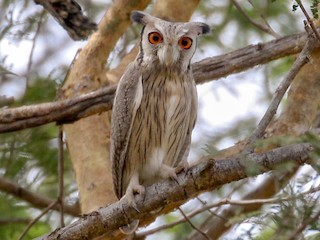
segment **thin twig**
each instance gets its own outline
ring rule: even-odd
[[[18,240],[22,240],[28,232],[33,225],[43,216],[51,209],[56,205],[58,204],[58,200],[57,200],[53,202],[46,208],[35,218],[29,223],[27,227],[23,232],[18,239]]]
[[[196,210],[192,212],[187,215],[187,219],[193,218],[193,217],[197,215],[213,208],[218,207],[229,204],[230,205],[235,205],[242,206],[256,204],[273,204],[286,201],[289,201],[301,198],[308,194],[314,193],[320,191],[320,185],[318,185],[318,186],[310,188],[309,190],[305,191],[294,196],[290,196],[284,197],[262,199],[244,200],[233,200],[229,198],[225,198],[220,200],[217,202],[209,204],[204,205],[203,207]],[[137,237],[141,237],[153,234],[160,231],[170,228],[179,224],[188,221],[184,218],[174,222],[157,227],[143,232],[137,233],[136,234]]]
[[[223,217],[209,209],[210,210],[206,210],[210,213],[210,215],[217,217],[225,219]],[[203,201],[200,197],[196,197],[196,198],[203,206],[207,205],[207,202]]]
[[[301,198],[308,194],[314,193],[320,191],[320,184],[316,187],[310,188],[309,190],[305,191],[294,196],[280,197],[269,198],[265,199],[239,200],[234,200],[227,198],[219,200],[218,202],[206,205],[201,209],[196,210],[192,213],[192,217],[200,213],[209,209],[223,205],[229,204],[232,205],[239,205],[239,206],[255,204],[273,204],[286,201],[290,201]],[[191,213],[189,216],[190,217]]]
[[[141,237],[153,234],[160,231],[171,228],[179,224],[184,223],[186,222],[186,218],[182,218],[178,220],[171,223],[165,224],[155,228],[135,234],[136,237]],[[189,219],[203,212],[203,211],[200,212],[196,210],[188,214],[188,219]],[[215,213],[210,209],[205,210],[211,213],[211,214],[218,217],[223,218],[222,216],[218,216],[220,215]],[[196,198],[205,206],[207,206],[207,203],[199,198],[199,197]]]
[[[269,24],[263,25],[261,23],[257,22],[248,16],[248,15],[243,9],[239,3],[235,0],[231,0],[234,5],[238,10],[252,25],[256,27],[262,31],[267,33],[271,35],[276,38],[278,38],[281,36],[275,32],[270,26]],[[252,6],[254,7],[253,4]]]
[[[221,219],[226,222],[229,220],[220,213],[218,213],[221,209],[222,206],[218,206],[214,211],[210,209],[211,210],[207,210],[212,214],[202,221],[202,223],[200,226],[201,229],[206,229],[210,227],[210,225],[209,225],[213,216],[215,216],[220,219]],[[237,186],[233,186],[231,191],[225,196],[229,198],[230,198],[232,194],[236,192],[246,183],[247,183],[247,179],[244,180],[239,183],[241,184],[234,184]],[[188,239],[194,239],[194,235],[198,233],[194,232],[190,234],[189,233]],[[197,198],[198,200],[204,204],[202,205],[206,205],[209,204],[203,201],[198,197]]]
[[[60,226],[63,227],[65,226],[64,221],[64,150],[63,137],[63,133],[62,126],[59,126],[58,129],[58,174],[59,182],[58,197],[57,201],[58,200],[60,207]]]
[[[264,115],[260,121],[257,127],[247,141],[247,147],[244,149],[243,154],[247,154],[253,151],[254,147],[254,142],[258,139],[262,138],[264,134],[266,129],[274,116],[283,97],[290,85],[293,80],[300,70],[308,61],[310,54],[315,47],[316,46],[315,42],[315,38],[310,35],[304,47],[301,52],[296,59],[291,69],[283,80],[280,84],[278,88],[277,88],[269,106]]]
[[[185,218],[181,218],[180,220],[175,221],[171,223],[165,224],[158,227],[156,227],[152,229],[141,232],[135,233],[135,237],[139,238],[138,239],[143,237],[146,236],[154,234],[163,230],[171,228],[179,224],[187,222]],[[187,216],[190,217],[190,215]]]
[[[261,12],[260,14],[259,14],[261,18],[264,22],[267,28],[268,28],[271,33],[272,36],[272,33],[275,34],[275,37],[278,38],[281,36],[275,32],[270,25],[265,17]],[[247,0],[251,5],[252,7],[256,9],[256,8],[253,3],[252,0]]]
[[[320,216],[320,211],[318,211],[314,216],[314,217],[309,218],[303,222],[297,227],[299,228],[296,228],[286,240],[293,240],[297,239],[297,235],[303,231],[307,226],[314,222],[318,220]]]
[[[36,208],[46,208],[47,206],[52,204],[55,200],[36,193],[30,191],[15,183],[8,180],[3,177],[0,176],[0,191],[5,192],[23,200],[27,202]],[[68,205],[65,201],[64,206],[64,208],[65,212],[73,216],[79,216],[80,214],[80,210],[78,202],[72,205]],[[58,206],[53,209],[55,210],[60,211],[59,210]]]
[[[300,7],[302,11],[307,19],[307,20],[315,35],[319,42],[320,40],[320,36],[312,20],[304,7],[304,6],[300,0],[296,0],[297,3]]]
[[[27,68],[26,78],[26,82],[25,87],[26,85],[26,91],[28,88],[30,73],[33,61],[32,62],[35,47],[37,38],[38,38],[40,31],[41,26],[42,24],[42,20],[46,12],[47,11],[43,10],[42,11],[40,15],[40,20],[39,20],[35,34],[32,40],[32,46],[30,51],[28,63]]]
[[[64,79],[61,84],[63,86],[68,78],[69,78],[70,72],[73,67],[76,60],[82,50],[83,49],[79,48],[74,56],[72,61],[68,68],[65,76]],[[59,89],[58,92],[58,100],[61,96],[60,95],[61,89]]]
[[[242,187],[244,183],[244,181],[247,182],[246,180],[243,180],[241,183],[234,187],[232,189],[226,196],[227,198],[231,197],[231,195]],[[208,212],[212,214],[211,215],[225,220],[227,219],[222,216],[216,213],[219,209],[216,209],[215,212],[214,212],[209,209]],[[204,201],[199,197],[196,197],[196,199],[204,205],[207,205],[208,203]]]
[[[185,215],[185,214],[180,207],[178,209],[181,214],[182,214],[185,219],[189,224],[189,225],[203,236],[205,236],[203,237],[210,240],[211,239],[207,234],[202,231],[192,223],[188,217],[188,216]]]

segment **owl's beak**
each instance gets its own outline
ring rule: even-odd
[[[159,49],[158,50],[158,57],[161,64],[167,66],[171,66],[176,63],[179,58],[179,54],[180,54],[176,47],[175,47],[170,44],[171,45],[167,45],[163,46]]]

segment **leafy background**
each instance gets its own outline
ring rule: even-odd
[[[31,1],[3,1],[0,4],[0,94],[15,98],[10,107],[54,101],[58,90],[63,82],[69,67],[78,49],[87,42],[73,42],[64,30],[38,5]],[[193,137],[191,161],[202,155],[214,153],[218,150],[232,145],[250,134],[265,110],[279,82],[292,64],[294,57],[284,58],[239,74],[233,75],[221,80],[199,86],[200,111],[196,129]],[[57,166],[58,152],[57,142],[58,128],[54,123],[39,127],[0,135],[0,176],[18,184],[24,188],[53,199],[57,196],[58,186]],[[215,1],[203,0],[200,4],[191,20],[204,21],[212,26],[212,33],[202,39],[193,61],[235,50],[248,45],[271,40],[276,38],[253,26],[235,7],[232,1]],[[230,219],[230,223],[236,223],[235,227],[223,239],[269,239],[276,233],[290,231],[295,227],[300,218],[308,218],[318,202],[317,198],[301,198],[291,202],[271,205],[249,215],[241,215],[234,219]],[[239,1],[250,18],[263,24],[266,20],[279,36],[283,36],[303,31],[303,16],[299,10],[293,11],[296,5],[293,1],[251,1]],[[41,211],[32,207],[29,203],[0,190],[0,239],[17,239],[26,227],[28,222],[38,215]],[[203,201],[216,200],[236,192],[234,196],[239,197],[256,185],[263,176],[256,180],[248,179],[228,185],[212,193],[207,193],[200,196]],[[290,183],[284,188],[283,193],[298,193],[320,182],[317,174],[309,168],[303,168]],[[109,58],[108,67],[114,67],[133,45],[139,35],[138,26],[132,26],[124,35]],[[25,239],[30,239],[48,232],[58,227],[58,212],[49,212],[30,229]],[[65,170],[64,175],[66,200],[72,203],[77,202],[78,194],[73,172],[67,149],[65,149]],[[98,22],[112,1],[79,1],[79,3],[91,20]],[[186,223],[157,234],[149,239],[185,239],[193,229]],[[157,219],[153,226],[180,219],[179,211]],[[192,220],[196,224],[202,224],[213,213],[205,212]],[[201,205],[198,198],[184,205],[183,210],[188,211]],[[320,225],[318,220],[305,233],[305,237],[319,232]],[[309,12],[315,1],[304,1]],[[76,219],[67,215],[66,225]]]

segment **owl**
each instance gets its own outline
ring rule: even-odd
[[[116,195],[119,199],[125,198],[129,205],[137,209],[135,199],[136,194],[144,195],[146,186],[166,178],[176,179],[178,173],[188,168],[187,158],[189,151],[192,131],[197,117],[197,93],[190,62],[196,50],[198,36],[209,32],[209,26],[203,23],[193,22],[182,23],[165,21],[139,11],[133,11],[131,15],[132,21],[143,25],[141,33],[140,50],[136,58],[127,68],[119,82],[116,92],[113,108],[111,138],[111,152],[113,182]]]

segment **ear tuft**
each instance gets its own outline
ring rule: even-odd
[[[206,34],[210,32],[210,28],[209,25],[205,24],[206,23],[201,23],[200,28],[202,29],[202,33],[200,34]]]
[[[143,21],[143,18],[146,17],[146,14],[140,11],[132,11],[131,14],[131,19],[134,23],[135,22],[145,25],[145,21]]]
[[[210,28],[209,25],[206,24],[201,22],[188,22],[190,23],[186,23],[190,30],[194,32],[193,33],[197,34],[198,36],[201,35],[206,34],[210,32]]]

